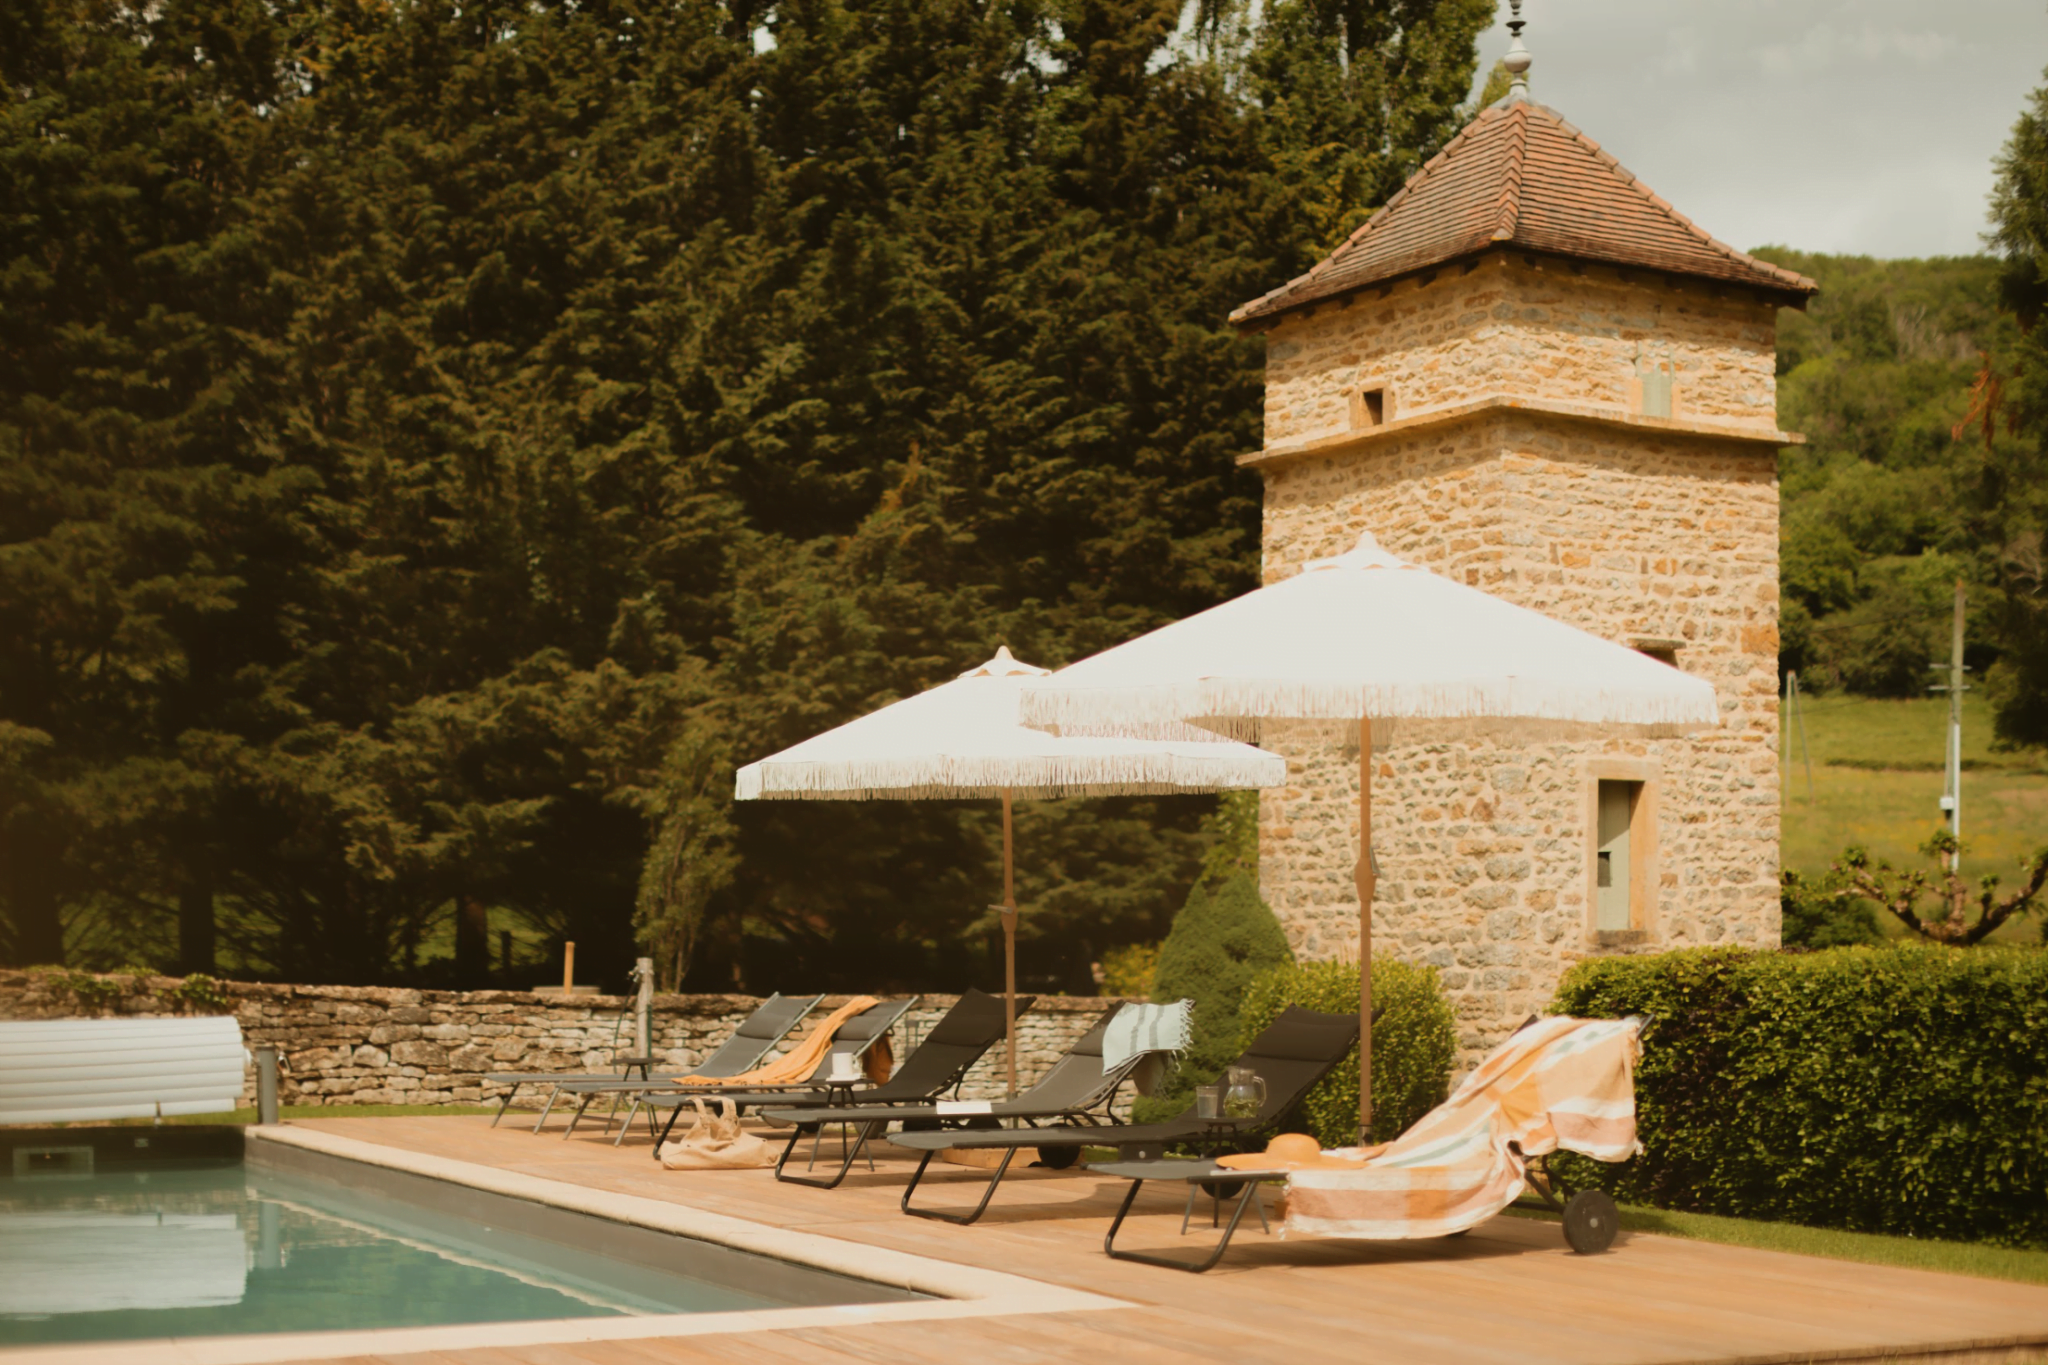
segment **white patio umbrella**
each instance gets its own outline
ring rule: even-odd
[[[1020,724],[1017,707],[1023,683],[1048,671],[1019,662],[1002,646],[992,659],[950,681],[738,769],[737,799],[812,799],[843,800],[1001,797],[1003,839],[1003,904],[998,907],[1004,932],[1008,1086],[1016,1092],[1013,798],[1189,793],[1276,786],[1286,781],[1285,759],[1190,726],[1155,726],[1155,738],[1064,738]]]
[[[1406,562],[1382,550],[1368,533],[1350,553],[1312,563],[1298,574],[1069,666],[1025,687],[1024,720],[1065,734],[1146,734],[1189,722],[1235,738],[1256,739],[1264,721],[1330,722],[1360,739],[1359,855],[1355,875],[1360,914],[1361,1141],[1371,1123],[1371,926],[1377,870],[1371,854],[1371,761],[1374,744],[1391,742],[1397,725],[1428,741],[1487,735],[1528,740],[1614,735],[1669,736],[1718,725],[1720,710],[1712,685],[1628,648]]]

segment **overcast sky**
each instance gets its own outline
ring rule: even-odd
[[[1742,249],[1774,243],[1819,251],[1893,257],[1980,252],[1992,160],[2048,61],[2048,0],[1525,0],[1532,97],[1558,110],[1662,196],[1713,235]],[[1482,77],[1509,42],[1499,25],[1481,39]]]

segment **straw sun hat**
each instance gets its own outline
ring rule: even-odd
[[[1324,1154],[1316,1137],[1300,1133],[1284,1133],[1272,1138],[1263,1152],[1235,1154],[1218,1158],[1216,1164],[1229,1169],[1260,1171],[1294,1171],[1316,1169],[1362,1170],[1365,1161]]]

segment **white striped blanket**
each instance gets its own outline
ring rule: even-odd
[[[1186,1049],[1190,1038],[1192,1001],[1183,1000],[1168,1004],[1125,1004],[1111,1020],[1104,1035],[1103,1062],[1105,1075],[1132,1057],[1147,1052],[1167,1052],[1178,1054]]]
[[[1393,1239],[1439,1237],[1467,1229],[1498,1214],[1525,1191],[1526,1158],[1564,1150],[1615,1163],[1638,1152],[1632,1069],[1640,1053],[1637,1022],[1550,1017],[1526,1027],[1490,1054],[1451,1097],[1391,1144],[1335,1153],[1367,1160],[1360,1170],[1303,1170],[1290,1175],[1283,1235]]]

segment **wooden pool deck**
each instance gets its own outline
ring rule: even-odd
[[[1101,1240],[1125,1185],[1084,1173],[1033,1171],[1011,1176],[979,1225],[960,1227],[902,1216],[897,1201],[912,1164],[883,1147],[876,1174],[860,1169],[833,1192],[777,1183],[768,1171],[666,1173],[653,1163],[645,1134],[616,1149],[596,1134],[569,1139],[471,1117],[296,1120],[292,1126],[960,1264],[995,1270],[1122,1300],[1128,1307],[639,1340],[466,1349],[352,1360],[432,1365],[661,1365],[668,1362],[734,1362],[746,1365],[970,1365],[1057,1360],[1120,1365],[1175,1361],[1300,1364],[1421,1361],[1454,1365],[1859,1361],[2048,1361],[2048,1287],[1871,1266],[1627,1233],[1602,1257],[1570,1255],[1555,1224],[1501,1217],[1459,1240],[1398,1244],[1277,1240],[1250,1228],[1216,1269],[1200,1277],[1106,1259]],[[1198,1230],[1180,1239],[1178,1189],[1148,1187],[1119,1245],[1195,1250]],[[920,1190],[920,1203],[967,1202],[985,1173],[946,1167]]]

